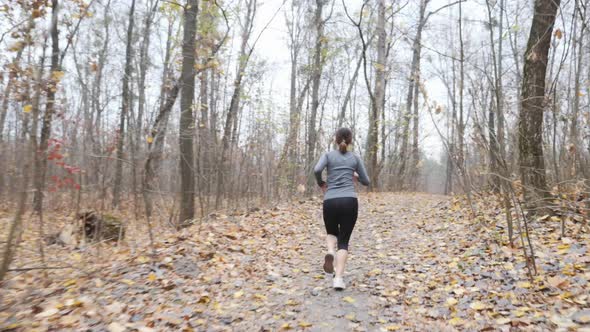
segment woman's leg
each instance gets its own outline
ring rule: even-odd
[[[336,254],[335,265],[335,277],[338,278],[342,277],[344,273],[345,267],[347,260],[348,254],[348,250],[343,249],[339,249]]]
[[[328,200],[323,202],[323,217],[327,235],[326,234],[327,253],[325,256],[323,269],[327,273],[334,273],[334,259],[336,252],[337,247],[339,230],[338,227],[338,221],[336,217],[337,210],[331,200]]]
[[[328,234],[327,233],[326,238],[327,250],[328,254],[336,255],[337,247],[337,243],[338,239],[336,235]]]
[[[342,206],[339,221],[340,225],[338,239],[338,250],[336,255],[335,272],[335,277],[340,278],[344,275],[344,273],[348,255],[348,251],[349,241],[358,216],[358,200],[355,198],[345,198],[347,199],[342,199],[345,206]]]

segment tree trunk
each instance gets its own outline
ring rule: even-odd
[[[179,93],[181,83],[180,81],[175,83],[166,96],[166,100],[161,107],[151,130],[150,137],[151,142],[150,146],[144,167],[144,175],[143,184],[144,200],[148,217],[151,216],[152,206],[151,194],[158,189],[156,182],[157,175],[160,169],[163,152],[163,147],[165,139],[168,121],[170,113]]]
[[[387,36],[385,28],[385,13],[386,9],[384,0],[378,0],[378,15],[376,32],[377,34],[377,62],[375,65],[376,70],[375,77],[375,98],[371,102],[371,106],[369,116],[369,129],[367,139],[367,148],[370,182],[370,189],[373,190],[379,187],[379,171],[378,167],[379,141],[379,114],[384,111],[383,108],[385,96],[385,76],[387,65],[386,50]]]
[[[489,27],[489,34],[492,62],[494,73],[494,86],[493,88],[495,104],[490,104],[489,108],[488,125],[489,157],[489,161],[490,185],[492,191],[498,193],[500,189],[500,172],[498,168],[498,161],[501,157],[499,150],[499,146],[496,131],[496,121],[495,117],[497,111],[498,117],[502,107],[500,73],[500,69],[498,63],[501,59],[501,53],[496,58],[493,24],[492,9],[489,0],[486,3]],[[500,13],[501,21],[503,16]]]
[[[464,131],[465,126],[464,119],[464,80],[465,72],[464,68],[465,58],[464,49],[463,28],[463,24],[462,1],[459,4],[459,32],[460,54],[459,63],[460,67],[459,72],[459,106],[458,139],[458,149],[457,158],[458,170],[461,171],[465,169],[465,164]],[[462,174],[465,176],[467,174]]]
[[[412,164],[410,172],[410,188],[413,192],[417,190],[418,178],[420,174],[419,126],[419,107],[418,103],[419,99],[421,68],[421,51],[422,45],[421,38],[423,29],[426,23],[425,12],[430,0],[422,0],[420,7],[420,15],[418,28],[414,43],[412,67],[413,67],[414,84],[413,105],[413,114],[412,118],[413,122],[413,134],[412,157]]]
[[[402,190],[405,188],[407,171],[409,164],[409,154],[410,124],[413,119],[414,125],[413,131],[414,141],[413,145],[417,146],[418,138],[418,122],[416,117],[418,112],[417,108],[418,94],[419,90],[420,70],[421,41],[422,31],[425,24],[424,18],[426,7],[429,1],[427,0],[421,0],[417,32],[413,42],[412,48],[413,52],[406,100],[402,121],[401,143],[400,148],[396,187],[397,190]],[[414,151],[414,146],[412,146],[412,153],[413,165],[410,167],[415,167],[419,159],[419,151]],[[412,116],[412,109],[415,105],[414,114]],[[412,168],[410,172],[416,172]]]
[[[349,83],[341,108],[341,110],[338,116],[338,121],[337,128],[341,128],[343,124],[346,117],[346,111],[348,107],[351,97],[352,91],[356,84],[360,69],[362,64],[363,58],[362,56],[359,56],[356,67],[350,82]]]
[[[58,0],[52,0],[52,20],[50,32],[52,43],[51,66],[51,77],[50,81],[47,85],[46,94],[46,107],[43,119],[40,138],[35,155],[35,176],[34,180],[35,184],[34,201],[34,209],[37,213],[41,213],[43,206],[43,193],[45,185],[45,180],[47,168],[47,153],[51,131],[52,121],[55,110],[55,96],[61,73],[59,70],[59,57],[60,53],[59,46],[58,16],[59,10],[59,5]],[[32,135],[36,135],[35,131]]]
[[[242,82],[249,59],[253,49],[247,52],[247,44],[252,30],[254,17],[256,13],[256,0],[249,0],[247,3],[247,10],[245,18],[245,24],[242,33],[242,37],[237,70],[236,77],[234,81],[234,89],[230,103],[230,107],[227,113],[222,140],[222,148],[220,162],[218,166],[217,188],[215,204],[216,209],[220,208],[221,204],[224,181],[225,176],[224,172],[229,169],[228,164],[229,158],[230,142],[232,138],[232,129],[237,126],[237,120],[241,97],[242,87]]]
[[[584,52],[584,42],[586,23],[583,19],[580,23],[581,25],[580,32],[575,41],[578,47],[576,52],[573,53],[577,55],[577,61],[574,67],[575,71],[574,77],[574,88],[573,103],[570,130],[569,145],[568,149],[571,155],[570,176],[576,178],[580,170],[579,166],[579,154],[578,150],[579,146],[579,138],[578,119],[580,107],[581,87],[581,74],[583,66]],[[579,13],[582,18],[585,19],[585,6],[583,11],[579,3],[580,0],[576,0],[575,10],[577,14]]]
[[[543,200],[548,195],[543,152],[543,139],[542,139],[545,98],[545,80],[550,43],[557,10],[559,6],[560,0],[535,0],[534,14],[528,41],[523,70],[522,93],[522,107],[519,117],[519,159],[520,173],[524,194],[525,203],[531,211],[542,206]]]
[[[316,119],[320,101],[319,100],[319,92],[323,67],[323,58],[322,51],[324,42],[325,44],[324,29],[324,23],[322,16],[325,0],[316,0],[316,8],[314,16],[314,26],[316,30],[316,38],[313,58],[312,77],[311,106],[307,132],[307,140],[306,144],[307,150],[306,167],[307,165],[306,173],[308,180],[308,192],[309,194],[314,186],[315,181],[311,174],[311,168],[315,158],[315,148],[317,144]]]
[[[4,126],[6,118],[8,111],[8,103],[12,90],[15,85],[15,81],[16,75],[9,73],[9,77],[4,89],[2,103],[0,107],[0,151],[6,148],[4,142]],[[20,61],[24,48],[23,46],[17,53],[13,61],[11,65],[18,69]],[[0,174],[0,198],[5,192],[5,174]],[[4,163],[7,161],[0,157],[0,168],[5,170]]]
[[[129,15],[129,22],[127,31],[126,50],[124,74],[122,82],[122,106],[119,121],[119,127],[117,145],[115,176],[113,191],[113,199],[112,203],[113,207],[117,207],[120,202],[120,197],[122,178],[122,170],[124,154],[125,120],[130,111],[130,100],[131,96],[129,84],[132,68],[132,42],[134,23],[135,0],[132,0]]]
[[[193,110],[195,79],[195,55],[197,22],[198,0],[187,0],[184,12],[184,26],[182,50],[183,58],[182,62],[181,77],[182,90],[180,104],[179,144],[180,154],[180,179],[181,185],[180,196],[180,212],[178,221],[180,225],[194,218],[194,201],[195,187],[194,156],[193,149],[194,119]]]

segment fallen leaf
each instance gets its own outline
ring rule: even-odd
[[[582,324],[586,324],[590,323],[590,309],[585,309],[587,310],[581,310],[577,312],[572,315],[572,320],[577,323]]]
[[[116,322],[111,322],[113,323],[109,324],[107,328],[109,332],[122,332],[126,331],[126,327]]]
[[[355,299],[348,296],[347,296],[343,298],[343,301],[353,304],[352,303],[356,302],[355,301]]]
[[[40,318],[46,318],[54,315],[60,311],[56,308],[50,308],[36,315],[35,317]]]
[[[298,325],[303,328],[308,328],[312,326],[312,324],[308,322],[304,321],[300,321]]]
[[[518,282],[516,286],[520,288],[531,288],[532,286],[530,282],[522,281],[524,282]]]
[[[451,319],[447,322],[451,325],[456,326],[464,324],[464,320],[458,317],[455,317]]]
[[[479,301],[475,301],[470,304],[470,308],[478,311],[483,310],[487,308],[486,304],[483,304],[485,303]]]
[[[449,306],[453,306],[457,304],[458,302],[455,298],[451,297],[446,300],[446,305]]]

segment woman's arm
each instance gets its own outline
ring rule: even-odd
[[[367,187],[370,183],[363,161],[358,155],[356,156],[357,160],[357,167],[356,171],[358,174],[359,178],[359,182]]]
[[[321,156],[321,157],[317,164],[315,165],[314,170],[315,177],[317,182],[318,186],[321,186],[325,184],[325,181],[322,180],[322,173],[325,168],[326,168],[327,164],[327,157],[325,153]]]

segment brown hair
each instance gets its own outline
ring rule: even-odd
[[[352,131],[348,128],[341,128],[336,131],[335,138],[336,143],[338,146],[339,151],[343,154],[347,153],[347,148],[352,142]]]

